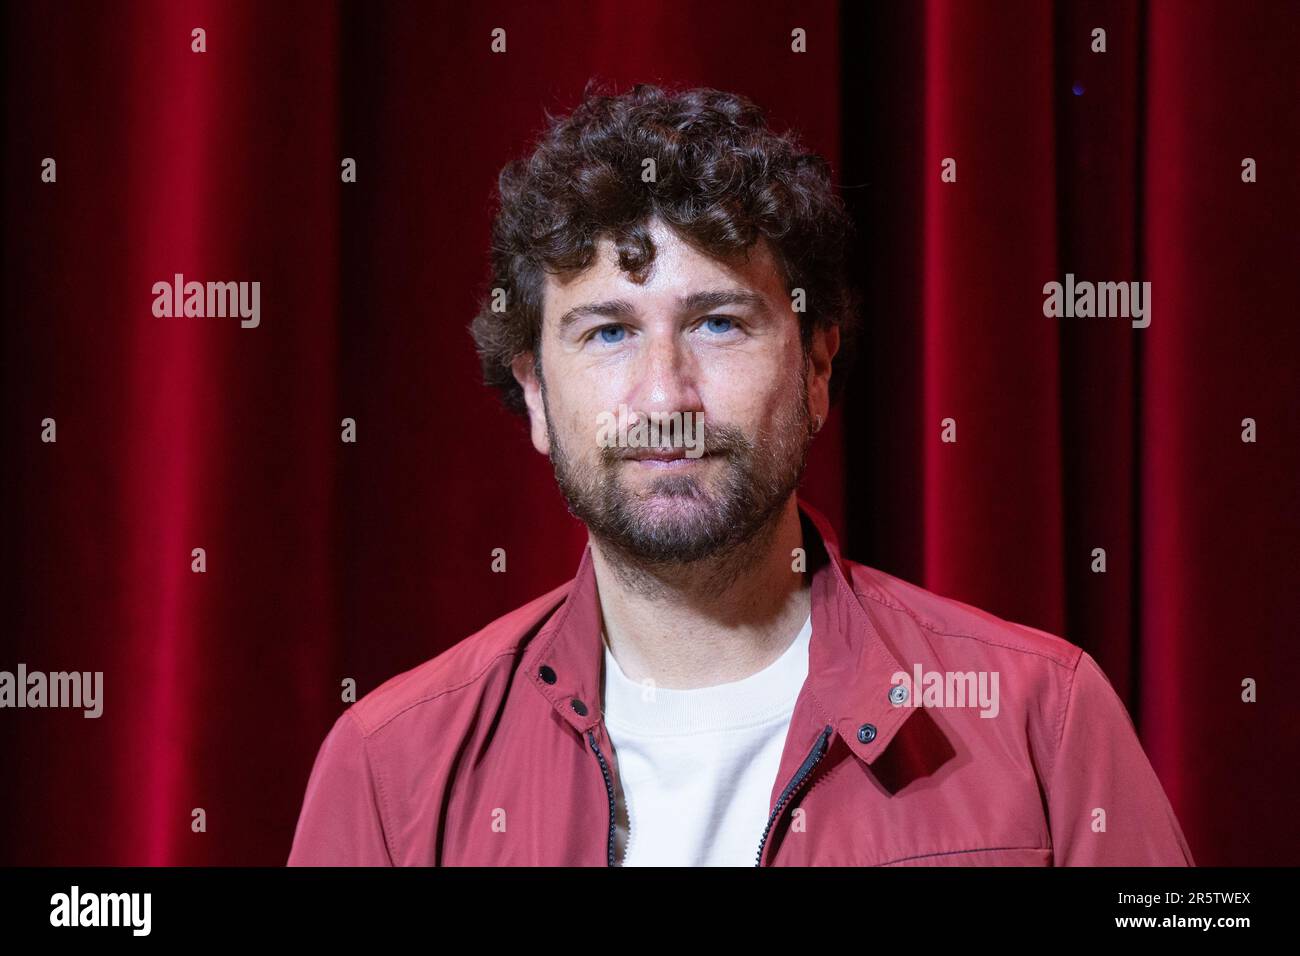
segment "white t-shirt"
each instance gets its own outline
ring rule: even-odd
[[[627,678],[606,644],[603,694],[605,723],[614,746],[618,780],[615,860],[618,866],[753,866],[769,815],[771,798],[795,702],[807,675],[811,614],[789,648],[764,670],[738,681],[693,690],[653,688]]]

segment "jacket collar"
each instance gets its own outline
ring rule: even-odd
[[[840,553],[837,539],[826,518],[802,501],[798,501],[811,584],[812,620],[808,676],[795,709],[809,704],[859,758],[869,764],[876,759],[914,708],[894,705],[889,698],[894,673],[907,672],[854,592],[850,567]],[[551,703],[559,716],[582,734],[600,723],[603,646],[596,577],[589,540],[566,599],[530,643],[522,661],[528,678]]]

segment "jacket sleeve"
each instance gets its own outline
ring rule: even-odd
[[[392,866],[393,862],[386,841],[378,793],[361,728],[349,709],[339,716],[320,748],[309,778],[287,866]]]
[[[1193,858],[1169,801],[1139,741],[1130,716],[1101,668],[1089,654],[1082,651],[1073,673],[1062,712],[1058,743],[1046,787],[1054,866],[1194,866]]]

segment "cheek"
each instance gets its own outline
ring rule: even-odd
[[[717,420],[742,427],[751,433],[764,426],[792,399],[790,394],[799,388],[798,368],[787,368],[777,357],[753,356],[746,357],[747,361],[731,363],[730,367],[717,369],[721,374],[709,378],[703,391],[706,413]]]
[[[567,394],[563,403],[552,402],[551,407],[552,424],[567,452],[572,456],[586,457],[595,441],[598,407],[586,405],[582,400],[575,402],[576,396]]]
[[[566,438],[573,432],[592,398],[583,386],[582,376],[574,374],[569,362],[552,354],[546,364],[546,374],[545,409],[553,430],[561,437]]]

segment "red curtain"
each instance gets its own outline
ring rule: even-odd
[[[1294,862],[1295,710],[1284,682],[1298,661],[1282,615],[1296,609],[1296,338],[1283,285],[1296,256],[1295,7],[1269,4],[757,4],[651,4],[92,3],[6,6],[3,261],[3,628],[0,669],[103,671],[103,717],[41,709],[3,712],[2,864],[282,864],[309,770],[350,677],[362,694],[571,575],[586,533],[566,512],[547,463],[481,385],[467,326],[485,279],[490,197],[500,165],[525,151],[545,117],[576,105],[587,78],[715,86],[747,94],[831,160],[862,225],[868,332],[853,389],[817,441],[803,492],[844,531],[851,556],[1009,618],[1058,632],[1093,651],[1126,699],[1200,863]],[[1043,317],[1042,284],[1069,271],[1084,279],[1153,282],[1152,326]],[[261,323],[154,316],[152,285],[180,273],[188,280],[261,282]],[[1259,680],[1259,704],[1239,702],[1245,677]],[[1089,52],[1092,27],[1108,29],[1108,52]],[[1240,442],[1241,418],[1258,420],[1259,442]],[[958,443],[938,442],[943,417],[957,420]],[[1092,547],[1106,547],[1107,574],[1090,573]],[[1258,160],[1259,182],[1241,183],[1242,157]],[[939,181],[942,158],[957,159],[957,183]],[[491,573],[492,549],[505,548],[508,573]],[[357,183],[339,181],[343,158],[356,159]],[[340,441],[342,419],[356,420],[356,443]],[[806,30],[807,53],[791,52],[793,29]],[[41,182],[44,158],[57,161],[57,182]],[[506,53],[490,51],[496,27],[506,30]]]
[[[860,269],[870,288],[867,354],[847,407],[848,522],[856,558],[997,614],[1062,635],[1094,654],[1125,701],[1200,865],[1295,864],[1300,833],[1293,813],[1300,710],[1288,683],[1300,663],[1287,623],[1297,615],[1300,337],[1289,315],[1300,234],[1297,183],[1300,10],[1292,3],[1187,2],[846,5],[843,28],[863,57],[845,56],[845,164],[857,219],[872,232]],[[1144,329],[1120,318],[1045,318],[1043,285],[1069,273],[1081,281],[1150,281],[1152,322]],[[956,421],[957,443],[941,443],[941,421]],[[942,181],[941,162],[956,160],[956,182]],[[1241,700],[1246,679],[1258,684],[1257,703]],[[1258,441],[1241,441],[1246,418],[1257,424]],[[1246,158],[1256,161],[1257,182],[1242,181]],[[1105,549],[1106,572],[1093,571],[1096,548]],[[1097,28],[1105,30],[1105,52],[1094,51]]]

